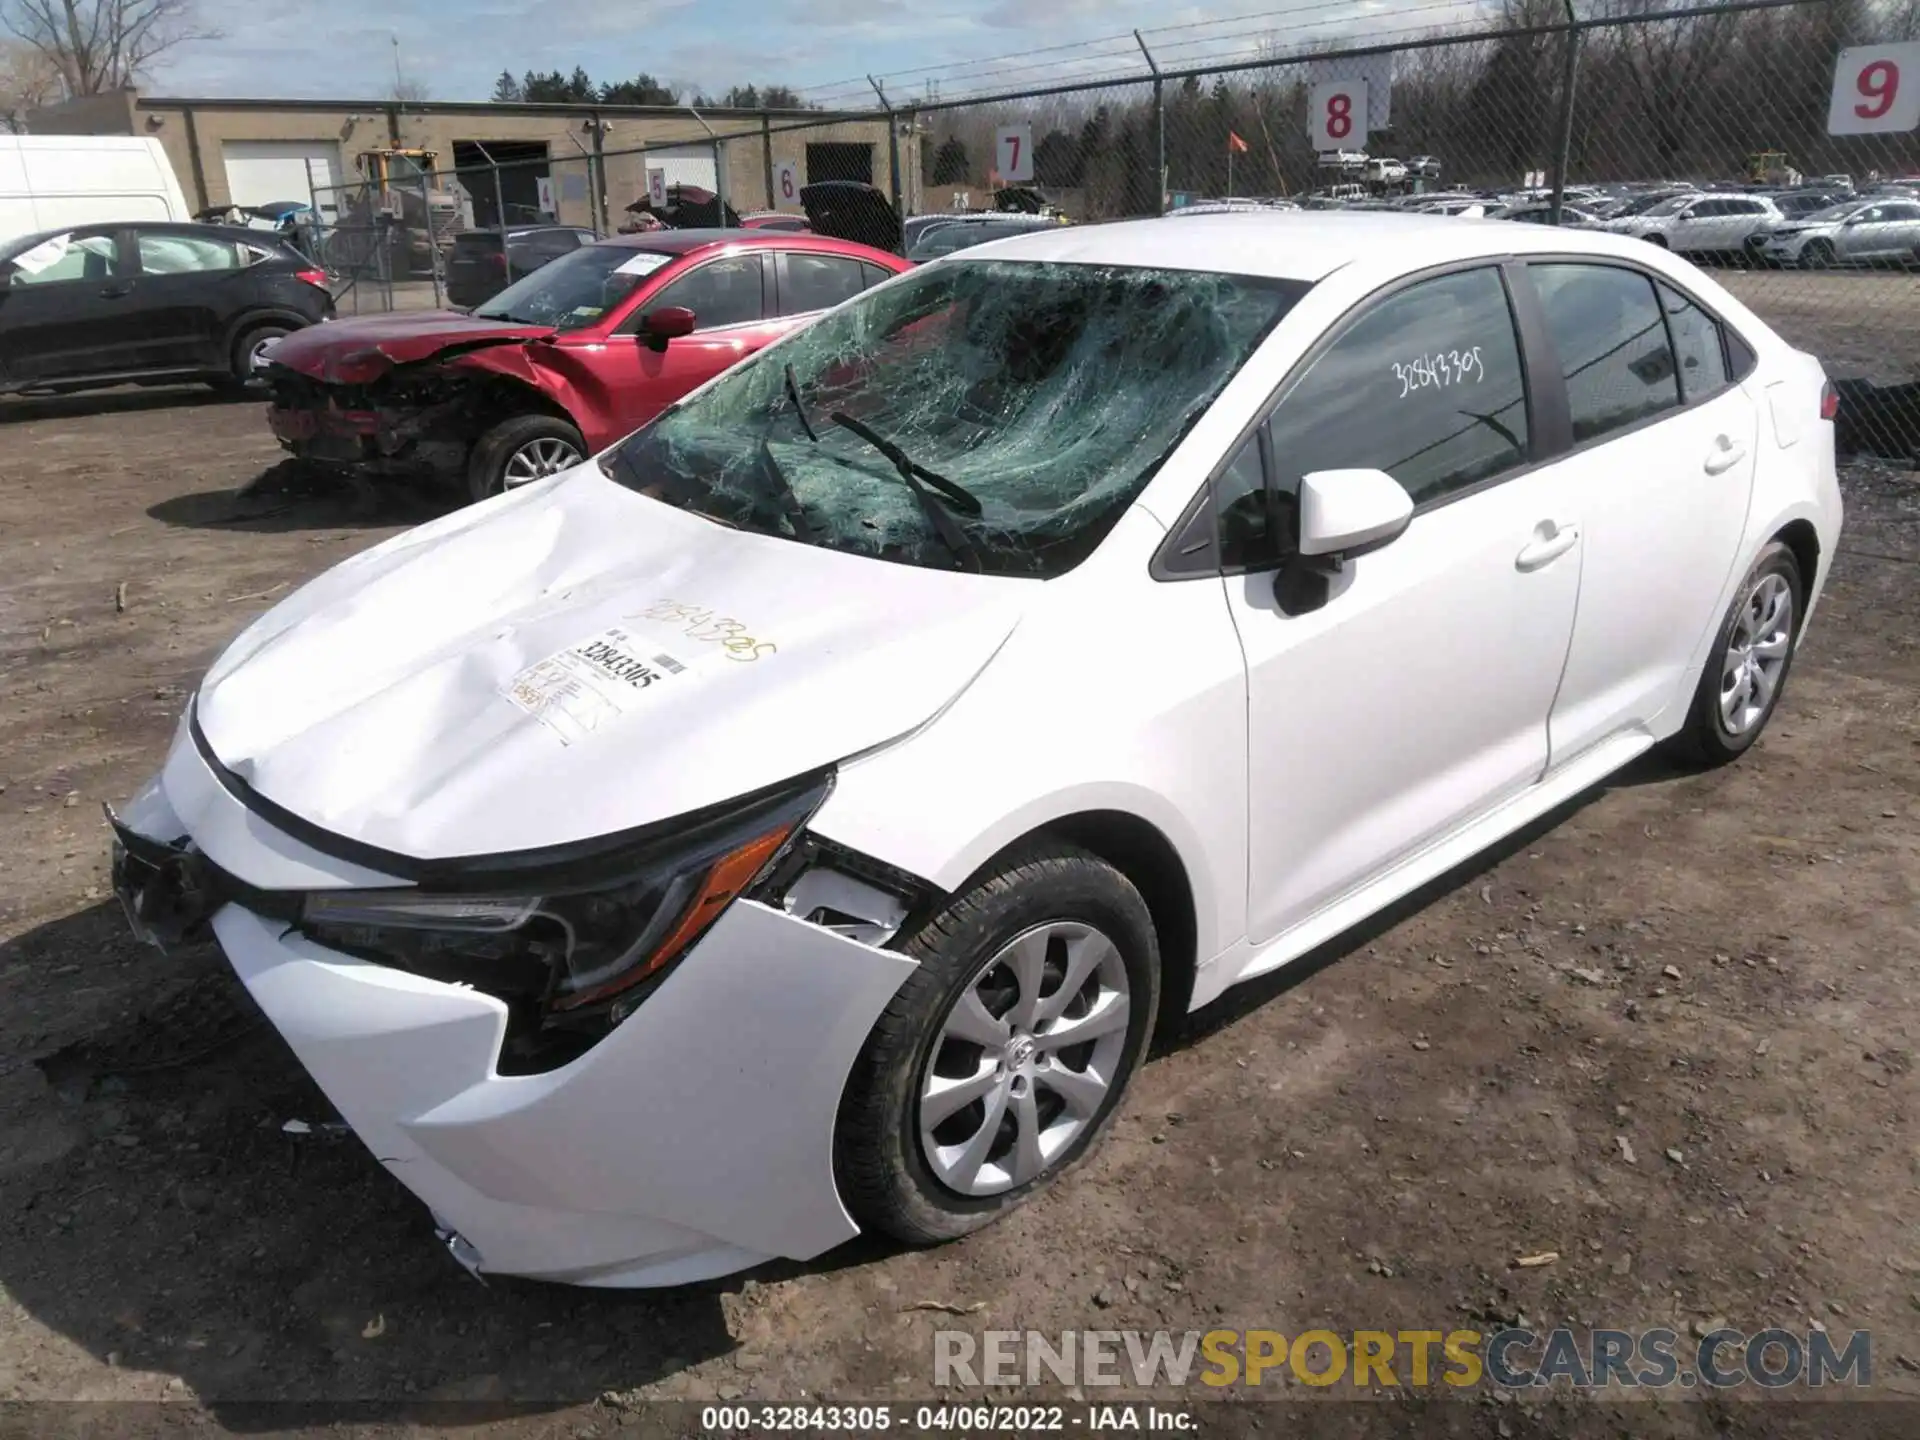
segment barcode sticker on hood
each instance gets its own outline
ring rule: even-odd
[[[518,672],[501,687],[500,694],[553,730],[566,745],[582,740],[645,704],[658,686],[685,676],[687,663],[620,627],[611,627],[597,636],[568,647]]]

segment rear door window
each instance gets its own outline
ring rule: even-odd
[[[1681,405],[1676,363],[1651,279],[1636,271],[1593,264],[1549,263],[1529,265],[1528,271],[1538,291],[1567,385],[1574,439],[1577,444],[1609,434]]]
[[[1658,287],[1679,371],[1683,399],[1689,404],[1722,388],[1728,383],[1722,336],[1718,323],[1684,295],[1663,285]]]
[[[785,279],[782,289],[782,313],[788,315],[802,314],[829,308],[859,293],[867,284],[860,261],[847,257],[794,251],[787,253]]]
[[[142,231],[135,238],[141,271],[148,275],[165,275],[211,273],[240,269],[249,262],[249,249],[227,239]]]

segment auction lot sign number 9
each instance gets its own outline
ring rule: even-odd
[[[1920,42],[1849,47],[1840,51],[1831,98],[1828,130],[1833,136],[1908,132],[1920,127]]]

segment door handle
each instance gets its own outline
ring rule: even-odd
[[[1714,446],[1703,463],[1703,467],[1709,475],[1719,475],[1735,467],[1745,459],[1747,454],[1746,447],[1734,441],[1728,436],[1722,435],[1716,439]]]
[[[126,285],[110,285],[103,288],[100,292],[101,298],[123,298],[131,292],[131,287]]]
[[[1523,572],[1529,572],[1543,567],[1571,549],[1579,537],[1578,527],[1571,524],[1561,525],[1549,520],[1536,527],[1534,539],[1520,551],[1516,559],[1516,567]]]

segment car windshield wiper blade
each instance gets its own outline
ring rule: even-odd
[[[863,422],[843,412],[835,411],[829,416],[833,421],[859,436],[893,463],[903,476],[925,482],[947,500],[955,511],[970,517],[981,515],[981,504],[977,496],[962,486],[915,462],[904,450]]]
[[[806,407],[800,395],[792,363],[788,361],[784,366],[784,380],[786,393],[793,407],[797,419],[810,440],[817,443],[819,438],[810,421]]]
[[[941,502],[942,497],[966,514],[979,515],[981,506],[978,499],[962,487],[916,464],[904,451],[860,421],[836,410],[830,417],[833,422],[852,431],[894,464],[896,472],[913,493],[934,530],[965,567],[979,574],[985,571],[984,559],[979,548],[956,523]]]

